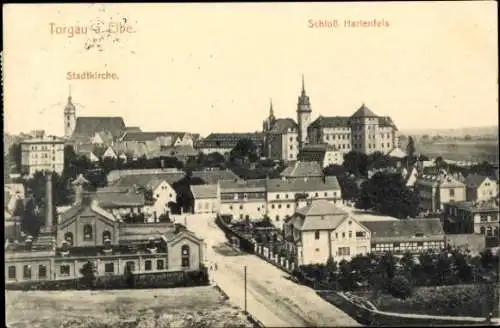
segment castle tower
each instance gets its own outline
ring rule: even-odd
[[[350,117],[350,122],[353,138],[351,142],[353,150],[367,154],[371,154],[379,149],[380,140],[379,125],[379,117],[375,114],[363,103],[359,109]]]
[[[301,150],[303,146],[307,142],[308,138],[307,134],[307,130],[311,122],[311,112],[312,112],[310,104],[309,96],[306,95],[304,77],[302,74],[302,89],[301,94],[298,98],[297,111],[297,121],[299,128],[299,146]]]
[[[71,137],[75,128],[76,122],[76,110],[74,104],[72,103],[71,90],[71,88],[69,94],[68,98],[68,102],[65,108],[64,109],[64,137],[67,139]]]

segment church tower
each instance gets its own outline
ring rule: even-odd
[[[263,131],[266,132],[272,129],[274,123],[276,119],[274,115],[273,105],[272,102],[272,98],[270,101],[269,117],[263,122]]]
[[[307,130],[311,122],[311,112],[312,112],[310,104],[309,96],[306,95],[304,77],[302,74],[302,89],[301,94],[298,98],[297,111],[297,121],[299,128],[299,146],[302,150],[303,145],[307,143]]]
[[[70,91],[68,98],[68,102],[65,108],[64,109],[64,137],[67,139],[71,137],[75,128],[76,120],[76,110],[74,104],[72,103],[71,90]]]

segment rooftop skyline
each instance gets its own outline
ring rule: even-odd
[[[58,135],[63,135],[63,112],[71,86],[71,94],[79,116],[122,116],[127,126],[140,126],[143,131],[188,131],[206,135],[212,132],[249,132],[261,129],[263,120],[268,116],[271,98],[276,118],[296,118],[297,97],[301,94],[303,73],[306,92],[311,101],[312,121],[319,116],[351,116],[363,103],[378,116],[391,116],[399,130],[422,128],[455,128],[492,125],[498,122],[497,16],[494,2],[448,2],[444,3],[340,3],[320,4],[291,3],[151,5],[144,4],[6,5],[4,12],[4,88],[4,129],[8,134],[40,129]],[[56,26],[87,26],[97,19],[123,23],[133,31],[99,36],[56,34]],[[115,74],[119,79],[99,80],[67,80],[68,72],[80,73],[85,71]],[[381,27],[345,27],[343,21],[375,20],[381,23]],[[310,27],[310,20],[336,20],[343,26],[337,28]]]

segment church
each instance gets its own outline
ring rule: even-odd
[[[109,117],[105,116],[91,117],[76,117],[76,108],[72,100],[71,94],[69,95],[67,104],[64,109],[64,138],[69,142],[75,145],[89,144],[96,134],[104,133],[110,136],[111,141],[114,141],[123,136],[127,129],[122,117]]]
[[[320,116],[312,122],[312,113],[311,102],[305,88],[304,76],[302,76],[302,87],[297,104],[297,121],[291,118],[275,118],[272,101],[270,105],[269,117],[263,122],[263,131],[265,135],[265,155],[273,160],[294,161],[300,158],[301,151],[308,145],[327,145],[342,154],[354,151],[369,154],[376,152],[387,154],[398,147],[398,129],[389,116],[378,116],[363,103],[351,116]]]

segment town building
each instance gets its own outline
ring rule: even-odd
[[[421,175],[417,178],[416,185],[419,193],[420,205],[420,210],[424,212],[435,213],[442,211],[445,203],[454,202],[458,202],[466,200],[466,189],[465,184],[461,182],[454,176],[444,171],[440,172],[441,173],[430,175]]]
[[[194,201],[194,213],[196,214],[219,213],[220,204],[219,185],[215,184],[216,185],[191,185],[191,191],[193,195]]]
[[[499,225],[500,216],[499,207],[496,200],[490,200],[486,201],[464,201],[444,204],[443,220],[446,233],[455,234],[479,234],[490,238],[499,237]]]
[[[310,137],[308,134],[308,129],[311,123],[311,117],[312,111],[309,96],[307,96],[305,89],[304,77],[302,74],[302,87],[300,96],[298,97],[297,108],[297,121],[299,129],[298,137],[299,139],[299,149],[302,149],[303,146],[310,141]]]
[[[311,201],[307,206],[297,209],[293,216],[284,224],[284,234],[288,250],[295,256],[297,265],[318,264],[325,264],[330,257],[335,261],[349,260],[356,255],[364,255],[370,252],[370,232],[364,224],[359,222],[356,218],[327,200],[322,199]]]
[[[50,175],[48,175],[46,192],[48,201],[46,208],[45,225],[37,239],[28,238],[22,243],[6,245],[5,254],[5,283],[45,280],[69,280],[82,277],[80,270],[87,263],[93,263],[97,276],[110,275],[122,275],[127,268],[137,274],[196,271],[200,269],[204,262],[205,246],[204,242],[183,226],[169,223],[159,224],[125,224],[109,212],[100,207],[98,202],[85,196],[75,203],[73,207],[59,216],[57,225],[53,225],[51,197],[52,189]]]
[[[289,161],[295,161],[299,152],[299,148],[298,125],[292,118],[283,118],[275,119],[273,109],[271,102],[270,113],[268,119],[264,121],[263,127],[263,132],[265,136],[264,155],[271,160],[288,162]]]
[[[317,177],[318,178],[323,177],[323,170],[319,163],[313,161],[309,162],[303,161],[298,161],[289,164],[280,174],[281,178],[292,179],[300,179]]]
[[[256,132],[254,133],[213,133],[209,134],[205,139],[200,140],[195,144],[195,148],[205,154],[209,154],[215,152],[225,156],[228,156],[240,140],[246,139],[251,140],[256,148],[258,156],[262,154],[265,138],[265,134]]]
[[[313,161],[319,163],[321,167],[325,168],[331,165],[342,165],[344,160],[343,152],[336,149],[335,146],[324,143],[325,144],[307,144],[303,146],[298,158],[299,161],[309,162]]]
[[[335,176],[327,176],[325,177],[307,177],[292,179],[269,179],[266,184],[266,214],[277,228],[282,229],[283,223],[296,212],[299,207],[305,206],[308,200],[316,200],[321,199],[326,200],[334,204],[342,202],[342,196],[340,186]]]
[[[466,186],[466,200],[476,202],[485,201],[497,196],[498,192],[498,185],[496,180],[489,177],[476,174],[470,174],[466,177],[464,182]]]
[[[4,186],[4,238],[14,238],[20,235],[21,231],[21,223],[22,217],[24,213],[25,197],[25,189],[23,184],[15,183],[6,183]]]
[[[231,180],[223,180],[219,182],[220,198],[220,207],[219,214],[231,216],[236,220],[256,220],[263,219],[266,214],[266,180],[264,179],[245,180],[237,179],[233,179]]]
[[[439,218],[437,219],[416,219],[377,221],[363,221],[363,225],[370,231],[370,248],[372,253],[383,253],[390,252],[396,254],[403,254],[407,252],[414,253],[419,253],[425,250],[432,250],[439,251],[445,248],[445,235],[442,224]]]
[[[311,123],[307,131],[308,135],[309,143],[316,144],[326,143],[334,146],[340,151],[344,153],[355,151],[370,154],[378,151],[384,154],[390,153],[399,143],[398,130],[391,118],[386,116],[382,117],[375,114],[363,104],[351,117],[342,117],[338,116],[330,117],[319,116],[315,121]]]
[[[62,139],[55,136],[45,136],[35,138],[29,138],[21,140],[20,144],[21,148],[21,170],[29,175],[33,175],[37,171],[49,171],[61,174],[64,169],[64,153],[65,141]]]

